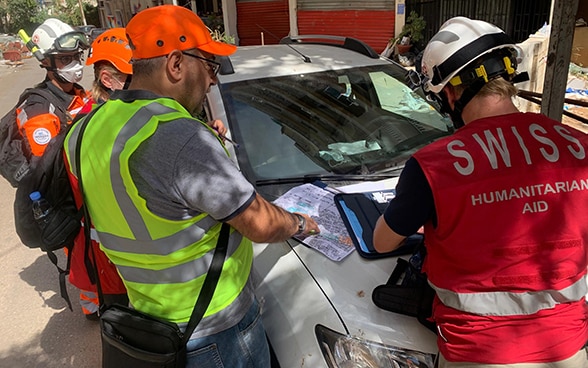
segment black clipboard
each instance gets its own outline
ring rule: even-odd
[[[373,244],[373,233],[377,220],[385,211],[390,200],[395,196],[395,189],[358,193],[339,193],[334,196],[334,200],[341,217],[358,253],[365,258],[371,259],[403,255],[412,254],[418,242],[413,240],[409,236],[401,247],[390,252],[384,253],[380,253],[375,250]]]

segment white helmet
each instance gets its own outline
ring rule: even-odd
[[[513,75],[517,65],[521,61],[522,51],[501,29],[489,23],[464,17],[454,17],[443,24],[438,32],[427,45],[423,53],[421,68],[426,80],[424,87],[426,92],[439,93],[448,82],[457,75],[469,64],[484,55],[499,49],[509,49],[519,59],[514,61],[512,68]]]
[[[88,48],[89,44],[87,37],[83,32],[76,31],[69,25],[55,18],[49,18],[43,22],[40,26],[35,29],[31,38],[32,42],[37,45],[37,46],[44,55],[57,53],[80,51]]]

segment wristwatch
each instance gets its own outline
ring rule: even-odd
[[[298,219],[298,231],[293,235],[299,235],[303,233],[306,227],[306,218],[303,216],[297,213],[294,213],[294,214]]]

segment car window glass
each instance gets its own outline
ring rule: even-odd
[[[435,127],[441,130],[447,130],[447,121],[439,118],[439,114],[432,106],[407,86],[384,72],[378,71],[369,74],[383,109],[415,120],[421,123]]]
[[[271,115],[259,109],[254,108],[250,105],[236,100],[234,104],[235,115],[239,117],[239,121],[248,123],[240,125],[241,138],[239,140],[247,153],[248,160],[256,175],[256,180],[283,177],[287,177],[295,173],[321,173],[325,171],[304,153],[311,151],[311,147],[302,148],[297,145],[298,138],[294,136],[294,131],[276,122]]]
[[[220,86],[223,95],[231,129],[241,145],[240,157],[254,172],[257,179],[297,177],[319,173],[350,174],[376,173],[407,157],[425,144],[450,133],[450,122],[431,107],[423,98],[406,87],[403,80],[398,80],[398,70],[382,65],[377,66],[241,81]]]

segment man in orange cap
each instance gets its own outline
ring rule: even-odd
[[[128,90],[116,91],[92,116],[81,141],[81,166],[84,197],[103,250],[116,266],[126,287],[131,305],[136,309],[157,318],[176,323],[183,329],[188,321],[208,270],[223,221],[231,226],[227,253],[220,278],[207,311],[187,344],[188,367],[206,366],[213,362],[226,367],[270,367],[269,351],[251,278],[253,252],[252,241],[268,243],[283,241],[296,234],[317,234],[319,227],[309,216],[285,211],[262,198],[235,165],[215,127],[222,133],[226,129],[217,123],[211,126],[193,117],[201,112],[207,91],[217,82],[216,75],[220,67],[214,56],[228,56],[236,50],[235,46],[214,41],[204,23],[191,11],[178,6],[164,5],[142,10],[127,24],[126,31],[133,54],[133,77]],[[71,130],[65,145],[69,157],[74,157],[78,125]]]

